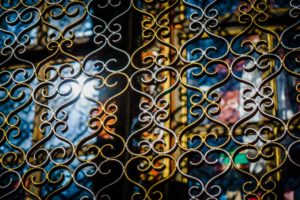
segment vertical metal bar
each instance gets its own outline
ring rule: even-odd
[[[274,93],[273,97],[274,107],[272,110],[272,115],[277,117],[278,109],[278,98],[277,89],[276,80],[275,78],[270,81],[270,84],[273,89]],[[275,163],[276,167],[280,165],[281,160],[281,156],[280,152],[278,148],[276,148],[275,151]],[[267,36],[268,43],[268,47],[270,51],[273,47],[273,38],[269,33]],[[277,66],[276,65],[274,61],[270,61],[270,73],[272,73],[274,72],[273,68]],[[278,135],[278,128],[276,127],[274,127],[274,134],[276,138]],[[279,170],[276,174],[276,178],[278,182],[280,179],[280,172]]]

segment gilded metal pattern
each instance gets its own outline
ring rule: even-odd
[[[299,63],[300,45],[299,37],[300,5],[298,0],[290,0],[288,9],[280,13],[290,19],[289,24],[270,25],[275,13],[269,0],[242,0],[236,2],[236,12],[221,17],[218,8],[223,2],[216,0],[207,1],[187,0],[34,0],[11,1],[0,0],[0,185],[0,199],[117,199],[170,199],[166,193],[166,185],[175,181],[186,184],[186,199],[219,199],[227,190],[221,182],[234,172],[245,180],[240,187],[243,199],[280,199],[277,192],[284,168],[290,164],[300,167],[293,153],[299,146],[299,109],[287,117],[278,115],[280,109],[278,85],[282,76],[293,77],[295,98],[293,102],[300,103]],[[241,114],[237,118],[226,121],[219,117],[231,111],[224,109],[224,90],[230,82],[239,85],[241,93],[237,96]],[[245,171],[237,161],[244,154],[250,167]],[[209,85],[200,85],[207,79],[213,82]],[[263,166],[259,173],[254,172],[259,166]],[[213,172],[206,176],[205,171]]]

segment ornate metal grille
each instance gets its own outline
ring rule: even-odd
[[[236,0],[228,1],[206,0],[26,0],[0,0],[0,199],[243,199],[283,199],[287,192],[300,193],[299,157],[300,139],[299,119],[300,87],[299,81],[300,73],[300,2],[296,0],[285,1],[267,0]]]

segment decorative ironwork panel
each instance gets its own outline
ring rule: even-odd
[[[0,0],[0,199],[190,199],[197,200],[208,199],[233,200],[244,199],[251,200],[300,199],[300,130],[299,126],[300,116],[300,0],[234,0],[230,1],[212,0]]]

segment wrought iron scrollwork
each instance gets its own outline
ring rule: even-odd
[[[0,199],[171,199],[177,198],[198,200],[207,199],[221,199],[234,190],[237,199],[283,199],[279,189],[284,183],[289,166],[300,167],[298,156],[300,145],[299,125],[300,117],[299,107],[300,99],[300,5],[298,0],[292,0],[288,3],[266,0],[234,0],[231,4],[216,0],[11,0],[0,0]],[[232,180],[235,185],[234,189],[230,188],[226,180]],[[180,191],[172,188],[182,183]]]

